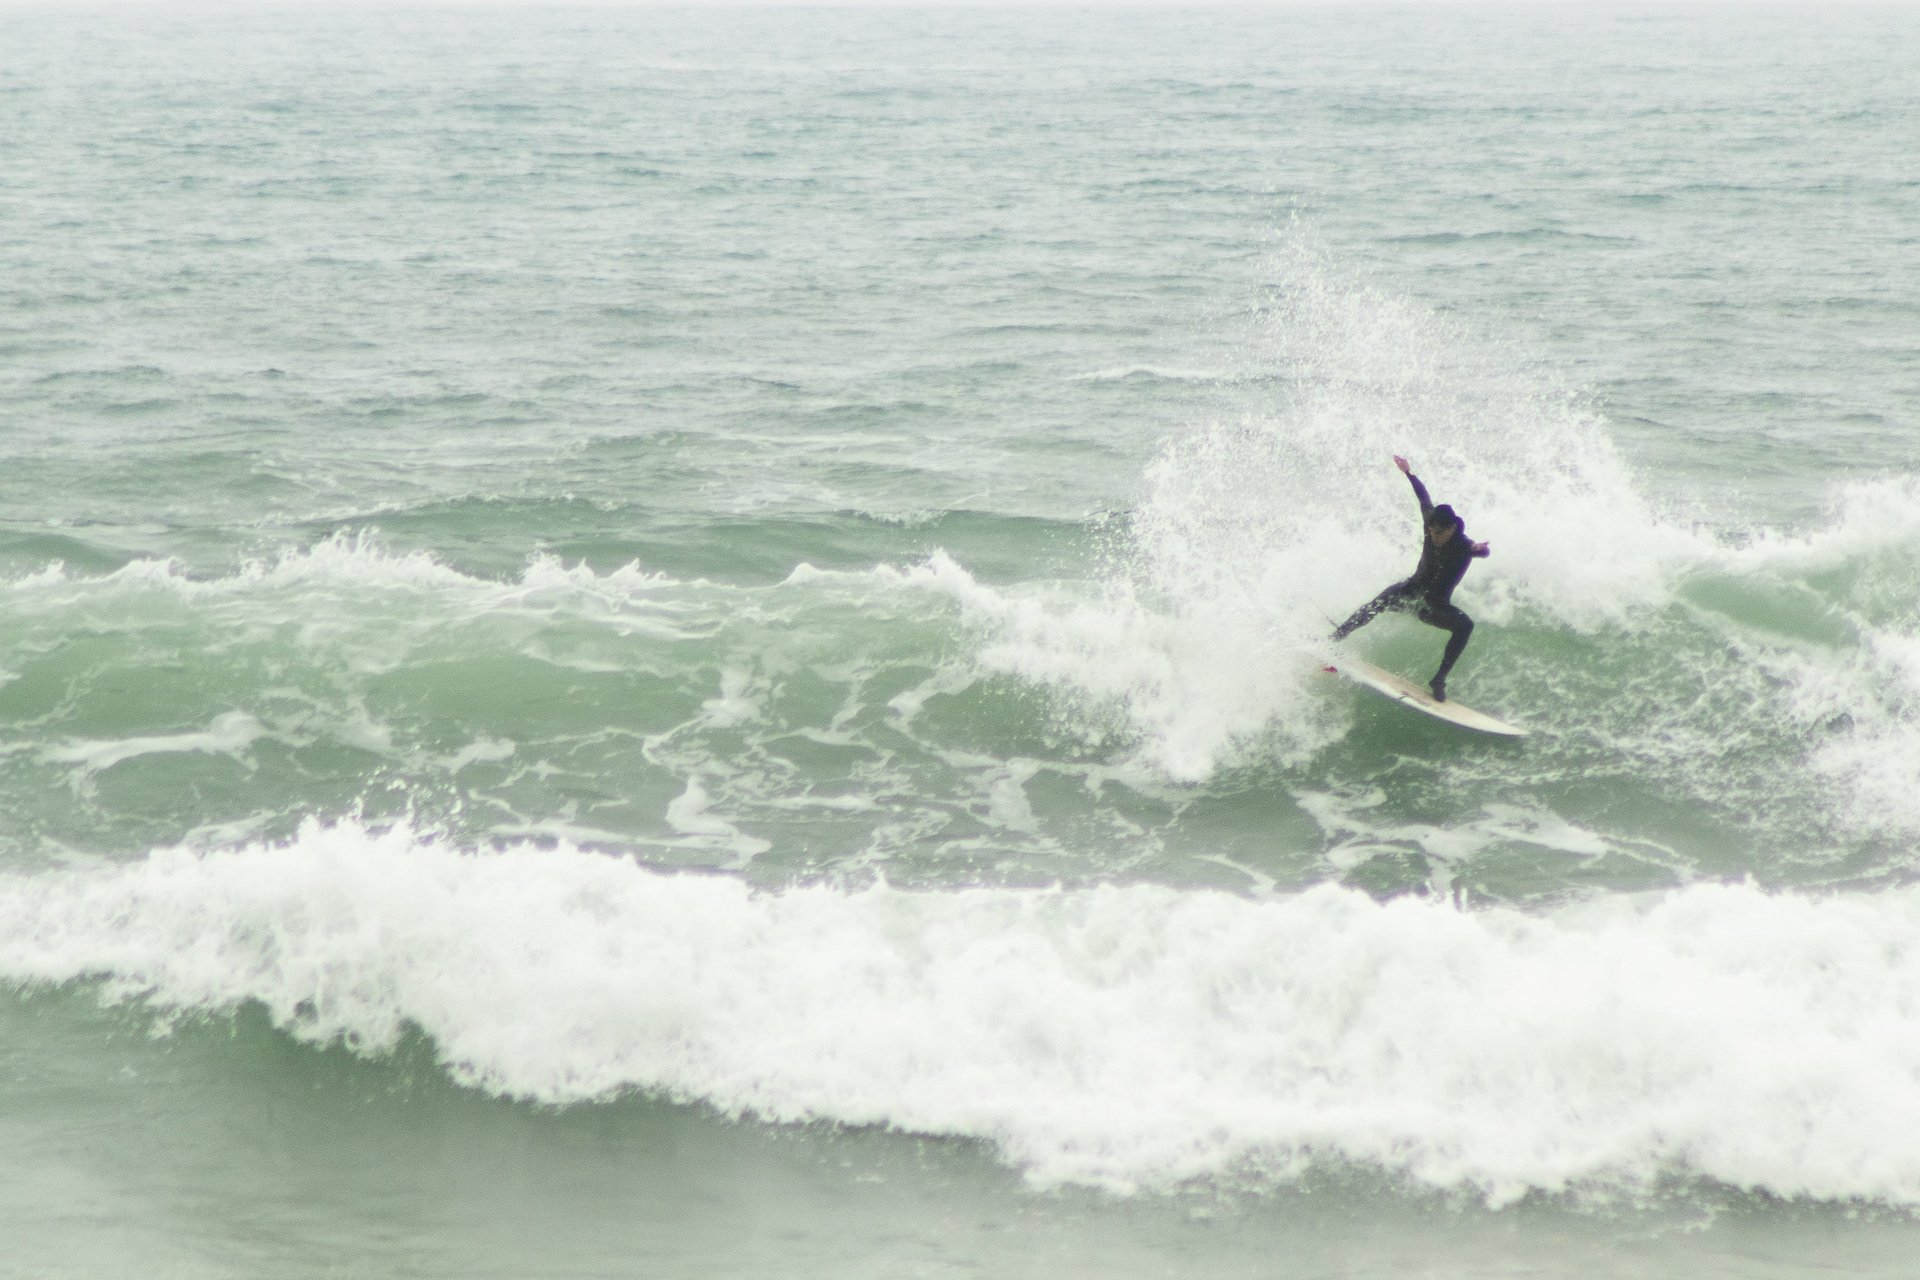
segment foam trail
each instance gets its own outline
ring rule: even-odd
[[[1646,1189],[1675,1174],[1791,1197],[1920,1204],[1920,945],[1920,889],[1816,897],[1707,886],[1535,915],[1404,899],[1383,904],[1333,886],[1266,900],[1148,886],[923,893],[816,886],[757,893],[734,878],[664,874],[564,847],[466,852],[407,831],[309,825],[292,843],[201,854],[164,850],[137,864],[0,878],[0,974],[17,983],[63,984],[96,977],[108,997],[196,1015],[257,1001],[290,1033],[377,1055],[415,1024],[432,1037],[454,1078],[495,1094],[565,1105],[640,1089],[781,1122],[822,1120],[988,1140],[1035,1181],[1140,1190],[1219,1180],[1286,1178],[1323,1159],[1371,1166],[1416,1185],[1473,1190],[1498,1205],[1534,1191]]]
[[[205,753],[237,757],[268,731],[257,719],[240,711],[219,716],[206,730],[179,734],[138,737],[107,742],[86,742],[46,748],[44,755],[50,761],[78,765],[85,776],[102,772],[128,760],[146,755],[176,753]]]

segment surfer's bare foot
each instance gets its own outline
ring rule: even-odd
[[[1430,681],[1430,688],[1435,700],[1442,703],[1447,701],[1445,677],[1437,676]]]

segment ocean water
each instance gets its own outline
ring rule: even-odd
[[[675,9],[21,6],[0,14],[0,1275],[123,1277],[1911,1277],[1920,1253],[1920,465],[1920,12],[1912,8]],[[1326,625],[1411,568],[1418,520],[1396,452],[1493,547],[1455,597],[1480,623],[1451,691],[1532,731],[1522,743],[1463,736],[1320,673]],[[1372,660],[1424,678],[1442,635],[1388,616],[1350,642]]]

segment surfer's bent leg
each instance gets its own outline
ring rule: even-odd
[[[1419,610],[1418,616],[1423,623],[1450,631],[1451,635],[1444,652],[1440,666],[1432,681],[1436,697],[1444,700],[1444,685],[1446,677],[1466,648],[1474,626],[1472,619],[1460,609],[1449,602],[1443,603],[1425,602]]]
[[[1411,593],[1409,582],[1403,581],[1391,585],[1357,610],[1334,630],[1331,638],[1336,641],[1343,640],[1350,634],[1390,608],[1403,607]]]

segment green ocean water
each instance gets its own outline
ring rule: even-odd
[[[1920,778],[1920,262],[1918,17],[1910,9],[348,9],[152,7],[5,9],[0,20],[0,1229],[0,1273],[28,1276],[1769,1276],[1910,1274],[1920,1193]],[[1326,625],[1413,567],[1419,518],[1396,452],[1493,547],[1455,596],[1479,623],[1451,691],[1530,730],[1521,744],[1460,735],[1322,674]],[[1442,634],[1386,617],[1349,642],[1369,659],[1424,679]]]

